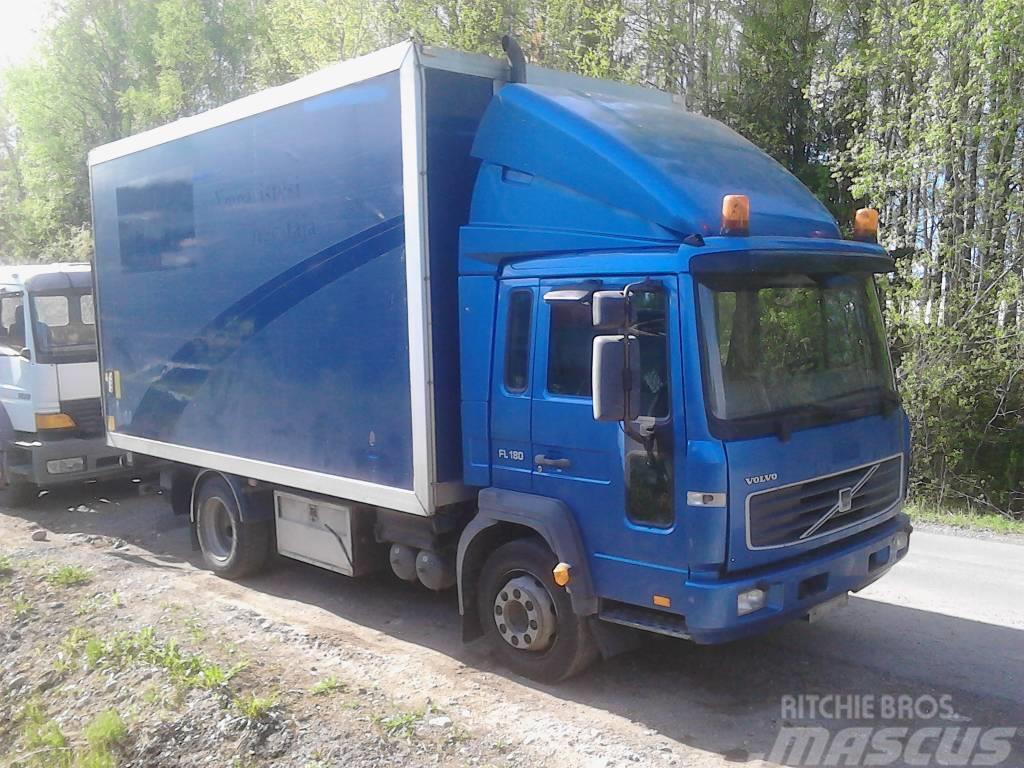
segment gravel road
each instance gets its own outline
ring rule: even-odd
[[[84,534],[124,540],[128,546],[99,550],[95,557],[112,558],[139,578],[160,579],[166,589],[189,600],[218,604],[278,627],[292,627],[341,653],[353,674],[364,673],[396,700],[414,702],[426,695],[460,715],[467,728],[526,750],[533,764],[600,766],[625,765],[770,765],[802,762],[777,751],[780,728],[822,727],[832,735],[855,726],[908,728],[888,765],[939,764],[933,757],[921,764],[910,751],[911,735],[920,728],[1018,728],[1002,741],[1011,752],[1002,764],[1024,766],[1024,547],[1019,542],[970,538],[928,531],[914,533],[910,554],[894,571],[818,624],[797,623],[757,638],[716,648],[653,637],[641,650],[607,661],[578,678],[552,688],[511,676],[491,662],[482,648],[461,644],[455,594],[433,594],[384,576],[354,580],[284,559],[266,574],[235,585],[202,571],[198,553],[192,551],[186,521],[173,516],[161,495],[138,495],[136,487],[117,485],[49,494],[28,510],[0,510],[0,535],[31,548],[28,523],[37,523],[56,537]],[[874,706],[871,712],[813,706],[823,701]],[[940,702],[948,716],[936,720],[928,702]],[[910,702],[902,711],[887,706]]]

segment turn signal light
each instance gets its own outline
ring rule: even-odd
[[[555,567],[552,572],[554,582],[559,586],[565,587],[569,584],[571,577],[571,566],[564,562],[560,562]]]
[[[37,430],[58,429],[76,428],[76,422],[68,415],[63,413],[41,414],[37,413],[35,417],[36,426]]]
[[[878,237],[878,225],[879,215],[877,210],[872,208],[861,208],[856,211],[854,222],[854,232],[853,236],[855,240],[867,242],[877,243]]]
[[[750,210],[748,196],[740,194],[723,195],[722,206],[721,234],[728,235],[746,236],[749,231],[749,216]]]

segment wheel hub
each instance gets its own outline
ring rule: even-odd
[[[551,645],[558,627],[552,599],[546,588],[534,576],[523,574],[510,579],[498,592],[495,598],[493,617],[501,637],[510,645],[520,650],[535,652],[544,651]]]
[[[232,519],[223,500],[217,497],[211,497],[205,501],[200,511],[200,524],[204,534],[203,539],[209,554],[219,560],[225,560],[231,555],[234,539],[234,527]]]

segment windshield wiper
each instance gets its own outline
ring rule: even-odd
[[[793,422],[797,417],[807,415],[818,415],[831,418],[841,414],[845,409],[816,402],[812,402],[786,409],[775,414],[774,426],[777,437],[783,442],[788,442],[792,432]]]

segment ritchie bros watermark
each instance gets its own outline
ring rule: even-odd
[[[780,704],[781,727],[771,752],[764,757],[770,763],[807,768],[823,766],[1004,766],[1013,753],[1018,727],[978,727],[957,713],[951,695],[847,694],[827,695],[783,695]]]

